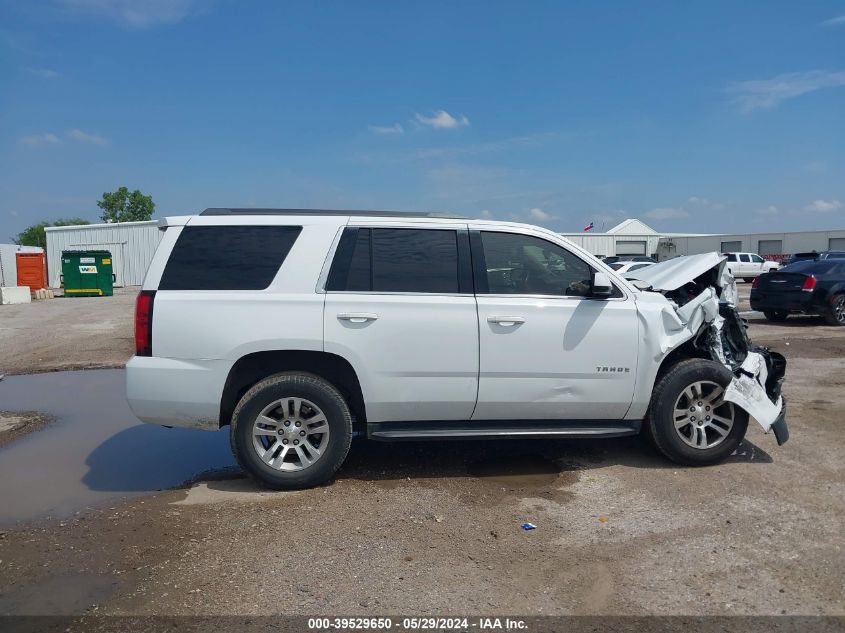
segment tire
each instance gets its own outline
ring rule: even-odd
[[[263,379],[247,391],[237,405],[232,417],[230,436],[232,450],[239,464],[246,473],[262,485],[275,490],[293,490],[313,487],[330,479],[341,466],[349,450],[352,436],[352,420],[348,405],[340,393],[331,383],[316,375],[299,372],[285,372]]]
[[[743,280],[746,283],[752,283],[754,280],[754,278],[744,277]]]
[[[845,294],[835,294],[830,301],[830,307],[824,314],[825,321],[828,325],[841,326],[845,326]]]
[[[787,320],[789,313],[785,311],[764,311],[764,315],[767,320],[775,322],[782,322]]]
[[[723,391],[734,378],[731,371],[717,362],[700,359],[689,359],[675,365],[659,379],[654,389],[645,422],[645,432],[657,450],[670,460],[687,466],[704,466],[719,463],[733,453],[744,437],[747,429],[748,417],[746,412],[732,403],[719,403],[718,387]],[[675,429],[675,404],[680,405],[687,416],[685,426]],[[696,417],[699,412],[710,421],[700,428],[701,417]],[[698,394],[694,391],[686,391],[694,385],[700,385]],[[684,403],[693,405],[696,409],[692,414]],[[713,418],[731,419],[731,425]],[[698,396],[689,402],[689,393]],[[689,422],[690,418],[695,418],[696,422]],[[710,395],[716,396],[708,402]],[[699,446],[690,445],[690,441]],[[704,403],[699,408],[698,402]]]

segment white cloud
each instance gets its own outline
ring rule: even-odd
[[[777,207],[773,205],[769,205],[769,206],[755,211],[756,214],[762,216],[773,216],[778,215],[779,211]]]
[[[721,203],[703,197],[693,196],[688,198],[687,203],[691,205],[696,206],[712,209],[716,210],[723,209],[725,205]]]
[[[53,133],[43,133],[41,134],[31,135],[22,137],[19,141],[23,144],[34,147],[38,147],[57,144],[61,143],[61,139]]]
[[[824,26],[838,26],[845,25],[845,15],[840,15],[826,20],[821,23]]]
[[[493,218],[493,216],[489,209],[482,209],[479,213],[479,218],[482,219],[488,220]]]
[[[138,28],[144,28],[162,24],[174,24],[202,10],[208,3],[204,0],[56,0],[57,4],[73,13],[105,18],[117,23]]]
[[[29,73],[35,75],[44,79],[55,79],[60,77],[62,75],[59,72],[51,69],[45,68],[28,67],[23,70]]]
[[[804,210],[809,212],[824,213],[829,213],[843,209],[843,204],[838,200],[830,200],[818,199],[803,208]]]
[[[381,135],[400,135],[404,133],[404,128],[398,123],[393,124],[395,125],[389,126],[368,126],[368,129],[371,133]]]
[[[825,88],[831,88],[845,86],[845,72],[841,71],[833,72],[818,70],[781,74],[770,79],[733,82],[728,86],[727,91],[734,96],[735,101],[740,107],[743,112],[750,112],[757,109],[773,108],[783,101]]]
[[[68,138],[74,141],[86,144],[97,145],[104,145],[108,143],[107,139],[99,135],[87,133],[77,129],[72,129],[67,134]]]
[[[553,217],[539,208],[533,208],[529,210],[528,214],[531,219],[541,221],[547,221]]]
[[[646,217],[657,220],[688,218],[690,214],[683,208],[656,208],[645,213]]]
[[[415,118],[418,123],[437,129],[452,129],[469,126],[470,122],[466,116],[462,115],[458,118],[456,118],[444,110],[440,110],[430,117],[416,113]]]
[[[18,211],[16,210],[10,210],[9,213],[11,216],[16,217],[19,215]]]

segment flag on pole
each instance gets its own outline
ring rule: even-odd
[[[594,227],[594,222],[591,221],[587,226],[585,226],[583,230],[586,232],[592,230]]]

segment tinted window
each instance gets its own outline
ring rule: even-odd
[[[458,293],[458,256],[456,231],[450,230],[424,229],[386,229],[372,229],[372,290],[378,292],[403,292]]]
[[[741,262],[749,263],[750,262],[750,258],[749,255],[744,254],[740,254],[739,257]]]
[[[734,254],[728,254],[727,257],[727,261],[730,262],[736,262],[737,260],[736,255]]]
[[[819,261],[811,260],[802,260],[783,267],[778,271],[787,272],[814,274],[826,274],[832,272],[833,268],[836,266],[837,262],[833,260],[823,260]]]
[[[651,265],[650,263],[645,263],[641,264],[638,264],[634,265],[629,268],[629,272],[630,272],[641,269],[647,267]]]
[[[511,233],[481,232],[488,290],[489,294],[567,295],[586,296],[590,294],[592,271],[588,264],[558,245],[536,237]]]
[[[186,226],[182,231],[174,247],[161,278],[159,290],[262,290],[269,286],[301,231],[301,227],[280,226]]]
[[[347,228],[338,247],[327,282],[326,289],[330,291],[419,292],[448,294],[460,292],[458,278],[459,263],[456,231],[433,229],[389,229]]]

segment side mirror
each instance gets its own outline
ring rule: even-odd
[[[593,275],[591,292],[592,296],[601,297],[606,297],[611,295],[613,291],[613,287],[609,277],[606,273],[597,270]]]

